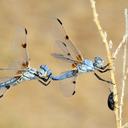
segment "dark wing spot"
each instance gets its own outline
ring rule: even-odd
[[[76,84],[76,81],[73,81],[73,84]]]
[[[23,71],[19,70],[15,73],[18,74],[22,74],[22,72]],[[15,76],[15,78],[19,78],[19,76]]]
[[[27,36],[27,32],[28,34],[26,27],[25,29],[25,33]]]
[[[80,55],[76,56],[76,57],[78,61],[82,61],[82,59],[81,55]]]
[[[5,86],[7,90],[8,88],[9,90],[10,86]]]
[[[3,95],[4,94],[0,95],[0,98],[4,97],[3,96]]]
[[[75,91],[71,94],[73,95],[77,92]]]
[[[68,46],[63,42],[63,44],[66,48]]]
[[[72,54],[69,53],[66,55],[70,56]]]
[[[72,68],[74,68],[78,65],[75,63],[74,63],[72,64]]]
[[[26,48],[27,46],[27,44],[25,43],[21,45],[23,46],[21,47]]]
[[[65,37],[68,41],[69,37],[67,34]]]
[[[61,23],[60,19],[57,18],[57,20],[62,26],[62,21]]]
[[[29,64],[27,60],[26,63],[27,67]]]
[[[23,67],[27,67],[28,65],[28,61],[27,61],[23,63],[22,64]]]

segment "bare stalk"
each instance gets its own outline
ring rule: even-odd
[[[128,128],[128,122],[124,124],[121,128]]]
[[[94,18],[94,22],[95,22],[101,37],[103,42],[105,45],[107,53],[108,61],[110,63],[110,67],[112,70],[110,71],[111,77],[112,82],[114,83],[113,86],[114,99],[115,103],[115,108],[114,113],[115,111],[116,124],[117,128],[120,128],[120,124],[119,113],[119,108],[118,110],[119,106],[118,99],[117,91],[117,87],[115,79],[114,68],[114,64],[113,62],[111,53],[109,47],[109,41],[107,39],[106,32],[104,32],[100,24],[98,17],[97,10],[96,12],[95,0],[90,0],[93,13]]]
[[[126,40],[128,36],[128,35],[125,34],[123,37],[122,41],[121,41],[113,54],[113,58],[116,59],[119,52],[122,47],[126,41]]]
[[[123,74],[122,85],[121,95],[120,104],[120,109],[119,107],[120,111],[119,110],[120,114],[119,112],[120,119],[120,123],[122,127],[122,116],[123,112],[124,98],[125,91],[126,81],[126,64],[127,60],[126,62],[127,54],[127,43],[128,41],[126,37],[126,40],[124,44],[124,48],[123,59],[123,71],[122,76]],[[125,27],[126,35],[128,35],[128,11],[126,8],[125,10],[125,24],[126,26]]]

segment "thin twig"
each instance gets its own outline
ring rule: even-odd
[[[127,79],[128,72],[128,68],[127,66],[126,72],[124,78]]]
[[[119,113],[120,116],[120,123],[122,127],[122,115],[123,111],[124,97],[125,92],[126,80],[126,64],[127,60],[126,62],[127,58],[126,60],[127,56],[127,37],[126,40],[124,44],[124,48],[123,61],[123,72],[122,76],[123,74],[122,85],[121,95],[120,104],[120,112],[119,110],[120,114]],[[128,33],[128,12],[126,8],[125,10],[125,23],[126,27],[125,25],[126,36]]]
[[[98,29],[103,42],[105,45],[107,53],[108,60],[110,64],[110,68],[113,70],[110,71],[111,77],[111,79],[114,84],[113,85],[113,90],[114,96],[115,106],[114,113],[115,111],[116,122],[117,128],[120,128],[119,113],[119,111],[118,106],[119,108],[118,102],[117,87],[115,80],[115,76],[114,72],[113,68],[114,70],[114,65],[112,60],[112,56],[109,48],[109,41],[107,41],[106,35],[105,33],[107,32],[104,32],[101,26],[99,21],[98,16],[95,5],[95,0],[90,0],[92,9],[93,10],[94,22],[95,22]]]
[[[124,124],[121,128],[128,128],[128,122]]]
[[[128,36],[126,33],[123,37],[122,41],[120,42],[115,51],[114,53],[113,51],[113,58],[116,59],[118,54],[120,50],[124,44]]]

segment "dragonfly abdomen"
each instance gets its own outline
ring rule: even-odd
[[[57,76],[53,76],[52,74],[51,78],[53,80],[62,80],[76,76],[78,73],[78,71],[76,70],[72,70],[65,72]]]
[[[11,85],[16,85],[17,84],[17,80],[20,78],[12,78],[4,82],[1,82],[0,84],[0,88],[7,87],[9,87]]]
[[[22,75],[18,77],[14,77],[5,81],[0,83],[0,88],[5,87],[6,87],[19,84],[24,81],[29,80],[35,79],[35,76],[32,71],[34,71],[36,71],[31,69],[31,68],[27,70],[22,74]],[[31,71],[31,72],[30,73],[30,71]]]

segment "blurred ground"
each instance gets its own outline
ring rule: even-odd
[[[36,81],[25,82],[11,89],[6,95],[0,102],[0,128],[86,128],[114,128],[115,126],[114,113],[109,110],[106,103],[109,92],[109,89],[107,88],[107,84],[97,80],[92,74],[86,74],[79,77],[78,82],[78,86],[76,95],[70,98],[65,98],[56,87],[56,83],[52,81],[51,85],[47,87],[41,86],[41,84]],[[15,36],[15,31],[18,26],[26,26],[28,30],[29,50],[30,55],[31,59],[31,66],[38,68],[39,64],[48,64],[53,71],[57,74],[59,70],[59,62],[50,56],[54,49],[52,43],[54,40],[53,36],[51,32],[50,22],[53,21],[49,19],[53,17],[59,17],[63,21],[65,28],[72,39],[76,44],[79,48],[85,57],[93,59],[95,55],[100,55],[106,59],[106,51],[100,37],[96,27],[93,21],[92,12],[89,0],[81,0],[77,1],[71,0],[62,0],[64,1],[56,0],[51,1],[49,0],[10,0],[6,1],[2,0],[0,2],[0,49],[1,53],[0,60],[0,66],[6,66],[11,60],[9,56],[11,54],[9,50]],[[121,41],[124,30],[124,13],[123,15],[124,8],[128,7],[128,0],[110,0],[112,1],[104,0],[97,0],[97,7],[101,22],[101,23],[104,28],[108,33],[109,38],[113,40],[115,49],[119,41]],[[107,74],[102,76],[106,78],[106,79],[110,79],[109,74]],[[120,78],[120,69],[117,73],[117,78]],[[62,70],[64,69],[60,64]],[[124,114],[127,116],[128,112]]]

